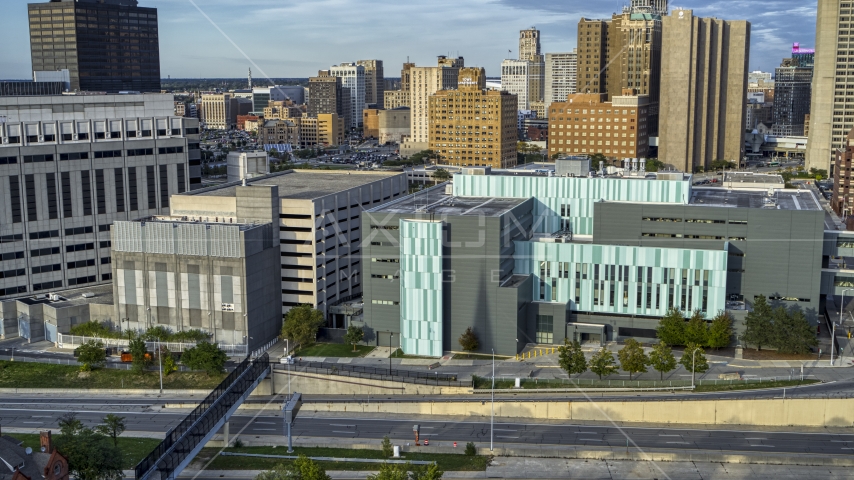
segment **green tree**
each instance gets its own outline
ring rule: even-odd
[[[819,344],[816,337],[814,328],[805,317],[803,313],[799,310],[788,311],[783,307],[779,307],[773,311],[773,335],[772,344],[780,353],[806,354]]]
[[[367,476],[367,480],[409,480],[408,470],[411,468],[411,464],[386,463],[382,463],[379,467],[377,474]]]
[[[163,364],[163,375],[166,376],[170,375],[171,373],[178,372],[179,368],[175,359],[171,353],[164,355]]]
[[[660,373],[660,379],[663,380],[663,374],[671,371],[675,369],[677,365],[677,362],[670,346],[663,342],[658,342],[653,348],[649,355],[650,365],[655,370]]]
[[[282,337],[290,339],[297,343],[297,347],[301,347],[314,341],[318,330],[323,323],[323,313],[306,304],[291,308],[285,316],[281,332]]]
[[[586,372],[588,367],[586,359],[579,342],[573,341],[558,348],[558,364],[570,377],[574,374],[580,374]]]
[[[733,332],[732,325],[732,317],[726,312],[722,310],[714,317],[708,330],[708,335],[706,344],[708,347],[717,349],[720,348],[727,347],[730,343]]]
[[[381,449],[384,457],[387,458],[393,456],[393,445],[390,440],[389,436],[385,435],[383,438],[381,444]]]
[[[432,177],[435,183],[450,181],[451,175],[446,169],[440,168],[433,172]]]
[[[755,300],[752,310],[747,313],[744,323],[745,327],[743,335],[743,341],[747,344],[755,345],[760,352],[763,345],[771,345],[773,338],[773,328],[772,309],[768,304],[764,295],[759,295]]]
[[[466,444],[465,451],[465,455],[468,456],[475,456],[477,453],[476,447],[474,443],[475,442],[469,442]]]
[[[436,462],[425,465],[415,465],[411,466],[410,476],[410,480],[438,480],[442,479],[444,472],[441,470]]]
[[[611,351],[603,347],[594,354],[588,363],[590,371],[598,375],[599,379],[601,380],[603,376],[606,377],[616,372],[618,368],[616,365],[614,357]]]
[[[607,164],[607,159],[604,154],[598,152],[593,154],[589,156],[591,163],[591,169],[598,170],[600,162]]]
[[[70,334],[79,336],[103,338],[118,338],[122,335],[118,332],[113,331],[106,322],[89,321],[87,322],[75,325],[70,328]]]
[[[103,420],[103,423],[95,428],[96,431],[101,434],[111,438],[115,446],[118,447],[118,438],[126,429],[125,418],[111,413],[106,415]]]
[[[189,369],[205,371],[209,375],[215,375],[223,372],[225,364],[228,359],[227,354],[216,345],[206,342],[202,342],[185,351],[182,356],[182,361]]]
[[[94,368],[103,367],[106,363],[106,353],[103,342],[97,340],[89,340],[77,348],[78,357],[77,358],[81,364],[81,371],[89,371]]]
[[[472,352],[476,350],[479,346],[479,340],[477,336],[471,327],[467,327],[464,333],[459,337],[458,341],[462,349],[467,352]]]
[[[320,465],[304,455],[299,455],[299,457],[290,464],[286,464],[282,463],[278,464],[270,470],[262,472],[255,477],[255,480],[332,480]]]
[[[674,308],[670,308],[667,313],[659,322],[657,329],[657,336],[659,340],[669,345],[681,345],[685,344],[685,322],[684,317],[680,311]]]
[[[707,345],[708,339],[708,326],[705,320],[704,316],[700,310],[695,310],[684,328],[684,343],[687,344],[692,343],[703,346]]]
[[[85,427],[72,414],[63,416],[60,422],[60,433],[56,441],[56,448],[68,460],[70,473],[79,480],[114,480],[122,477],[122,452],[110,441],[108,437],[92,429]]]
[[[684,368],[692,373],[692,384],[695,373],[699,372],[702,373],[708,371],[710,367],[704,353],[705,353],[701,346],[694,344],[688,344],[685,349],[681,358],[680,363]]]
[[[151,357],[147,355],[147,349],[145,341],[139,337],[130,338],[128,349],[132,356],[132,367],[135,372],[139,373],[143,373],[150,364],[151,360]]]
[[[647,366],[650,361],[639,342],[632,338],[626,340],[623,348],[619,350],[618,355],[621,369],[629,373],[631,381],[634,373],[643,373],[647,372]]]
[[[363,340],[365,334],[363,328],[355,325],[349,325],[344,338],[347,343],[352,344],[354,353],[356,350],[356,345]]]

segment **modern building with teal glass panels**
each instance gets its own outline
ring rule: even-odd
[[[362,216],[365,306],[364,319],[369,338],[394,339],[409,354],[435,355],[460,349],[457,338],[470,326],[479,338],[479,351],[513,355],[529,344],[561,345],[566,340],[605,342],[636,338],[646,342],[656,341],[656,328],[661,317],[674,307],[687,318],[698,309],[708,321],[724,309],[733,316],[736,336],[743,330],[743,319],[757,296],[764,295],[773,305],[802,310],[814,325],[823,319],[822,263],[826,260],[825,215],[819,200],[811,190],[766,190],[691,186],[690,176],[669,173],[652,178],[581,178],[487,172],[483,175],[455,174],[452,193],[440,185],[365,212]]]
[[[442,336],[443,324],[442,307],[443,303],[442,292],[443,288],[442,275],[442,247],[443,227],[442,222],[423,220],[407,220],[401,219],[399,223],[400,263],[400,345],[405,354],[429,356],[443,356]]]
[[[689,317],[694,310],[701,310],[709,320],[726,307],[727,250],[693,250],[674,248],[642,247],[520,241],[516,243],[515,272],[530,272],[534,275],[532,298],[541,302],[555,302],[567,305],[569,310],[624,315],[664,316],[670,308],[676,308]]]
[[[550,233],[562,230],[581,235],[593,235],[593,207],[596,202],[607,201],[672,204],[688,204],[691,187],[690,180],[655,180],[619,178],[581,177],[554,177],[522,175],[454,175],[453,192],[455,196],[470,197],[534,198],[534,233]]]

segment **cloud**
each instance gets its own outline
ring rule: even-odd
[[[306,77],[334,64],[362,59],[383,59],[386,76],[397,76],[402,63],[408,59],[420,65],[434,65],[436,55],[463,55],[467,65],[486,67],[488,75],[497,75],[501,60],[518,52],[518,30],[534,26],[541,29],[543,52],[571,51],[575,46],[577,25],[580,17],[607,18],[622,9],[623,1],[608,2],[581,0],[410,0],[404,2],[385,0],[193,0],[229,38],[224,37],[188,0],[140,0],[140,5],[159,8],[161,70],[163,77],[242,77],[253,62],[270,77]],[[695,14],[730,19],[744,19],[752,21],[751,68],[771,69],[789,54],[792,41],[811,47],[814,43],[815,6],[789,0],[714,0],[710,1],[684,0],[677,6],[695,9]],[[13,46],[28,38],[25,2],[12,2],[0,22],[0,43]],[[30,76],[29,48],[0,49],[0,76],[7,78],[25,78]],[[242,49],[252,62],[243,57],[228,38]],[[253,68],[253,76],[260,77],[262,73]]]

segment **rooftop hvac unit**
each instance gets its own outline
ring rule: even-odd
[[[96,295],[92,292],[84,292],[83,294],[82,292],[82,297],[85,298],[92,298]]]
[[[50,301],[59,301],[61,297],[57,294],[53,293],[50,293],[48,297]]]

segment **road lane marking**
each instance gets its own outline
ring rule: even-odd
[[[745,440],[767,440],[767,438],[752,437],[750,438],[745,438]]]
[[[28,424],[40,424],[45,422],[41,421],[38,421],[36,422],[23,422],[21,423]]]
[[[330,426],[343,427],[356,427],[356,425],[342,424],[329,424]]]
[[[681,437],[681,435],[679,434],[659,434],[659,436],[664,437]]]
[[[691,444],[688,442],[665,442],[668,444]]]
[[[752,444],[748,446],[755,447],[762,447],[771,448],[775,448],[775,446],[771,445],[766,445],[760,444],[754,445]]]
[[[496,435],[496,438],[502,438],[517,439],[521,437],[515,436],[500,436]]]
[[[257,421],[254,423],[259,424],[263,424],[274,425],[277,423],[273,422],[267,422]]]
[[[589,441],[602,442],[605,440],[599,439],[576,439],[579,441]]]
[[[492,429],[495,431],[502,431],[515,432],[518,430],[514,429]],[[420,427],[423,428],[429,428],[427,427]]]
[[[256,429],[252,429],[255,431],[278,431],[278,429],[263,429],[260,428]]]
[[[332,431],[332,433],[341,433],[350,434],[354,434],[357,432],[351,431]]]
[[[585,434],[592,434],[597,435],[601,433],[597,432],[579,432],[581,431],[575,433],[578,435]]]

